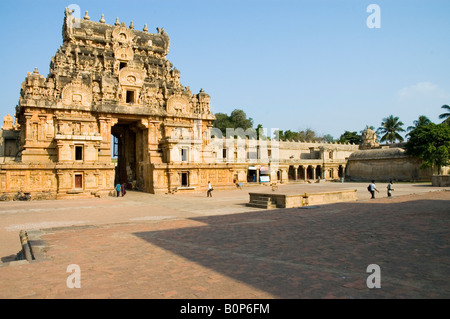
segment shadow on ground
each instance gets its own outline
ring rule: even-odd
[[[369,202],[342,203],[320,206],[313,209],[296,208],[196,218],[191,219],[205,224],[205,226],[170,230],[134,233],[136,236],[194,262],[280,298],[450,298],[450,287],[448,280],[450,276],[450,200],[418,200],[417,201],[381,203]],[[381,269],[381,289],[369,289],[365,282],[369,275],[366,271],[369,264],[378,264]]]

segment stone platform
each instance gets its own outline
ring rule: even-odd
[[[330,192],[307,193],[301,194],[277,193],[249,193],[250,201],[247,205],[248,207],[252,207],[268,209],[279,208],[287,208],[300,207],[312,205],[328,204],[332,203],[356,201],[357,199],[357,192],[356,188],[351,190],[342,190]]]

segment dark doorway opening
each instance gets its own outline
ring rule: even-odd
[[[120,62],[119,68],[120,70],[126,67],[127,65],[127,63],[125,62]]]
[[[312,166],[308,166],[307,169],[307,179],[313,179],[314,172],[312,171],[314,170]]]
[[[135,92],[133,91],[126,91],[126,103],[129,104],[134,104],[135,102]]]
[[[315,175],[316,179],[321,179],[322,177],[322,168],[321,166],[317,166],[316,169]]]
[[[247,178],[247,182],[257,182],[257,172],[256,167],[252,167],[248,169]]]
[[[339,165],[338,173],[338,177],[340,178],[344,177],[344,169],[342,165]]]
[[[189,185],[189,173],[187,172],[182,172],[181,175],[181,186],[184,187],[188,187]]]
[[[305,171],[304,166],[299,166],[298,171],[298,179],[303,180],[305,179]]]
[[[297,178],[295,168],[294,166],[289,166],[288,175],[288,180],[296,180]]]

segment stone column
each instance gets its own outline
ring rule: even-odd
[[[297,181],[298,179],[298,167],[294,167],[294,180]]]
[[[315,180],[316,178],[316,165],[310,165],[312,166],[312,170],[313,176],[312,175],[313,178],[311,179]]]
[[[304,180],[305,181],[307,181],[307,166],[303,166]]]

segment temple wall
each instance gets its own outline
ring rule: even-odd
[[[420,169],[421,161],[412,157],[402,157],[400,158],[368,159],[360,160],[349,160],[347,165],[346,180],[359,181],[368,181],[372,180],[381,181],[388,181],[392,179],[396,181],[430,181],[433,173],[432,169]]]
[[[13,196],[18,192],[30,193],[33,199],[51,199],[67,197],[74,195],[89,197],[96,196],[103,196],[108,195],[114,182],[114,169],[112,166],[100,167],[94,165],[91,167],[79,167],[78,169],[72,165],[65,167],[61,165],[29,164],[8,164],[0,166],[0,185],[1,193],[8,196]]]
[[[57,180],[56,171],[54,168],[41,165],[29,165],[23,164],[21,165],[16,164],[12,165],[0,165],[0,184],[1,194],[6,196],[10,199],[18,192],[31,193],[33,198],[56,199]]]

